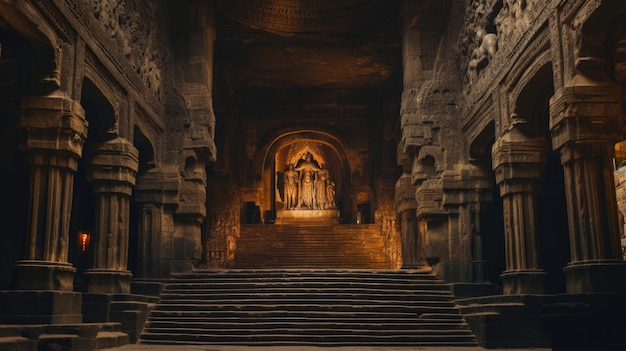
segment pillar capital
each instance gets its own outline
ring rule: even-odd
[[[550,127],[554,149],[562,149],[568,145],[596,143],[612,145],[621,140],[622,128],[621,117],[622,109],[619,86],[607,81],[599,82],[593,82],[586,80],[576,79],[572,82],[577,85],[564,87],[556,91],[550,102]],[[593,154],[582,154],[581,156],[593,157]],[[571,156],[578,155],[571,152]]]
[[[84,111],[79,102],[59,93],[53,95],[24,97],[21,102],[20,109],[20,115],[18,119],[18,128],[22,131],[24,136],[21,140],[20,148],[25,152],[28,164],[36,165],[50,165],[68,168],[75,172],[77,165],[77,161],[82,155],[82,148],[87,135],[88,124],[85,118]]]
[[[411,175],[408,173],[403,173],[401,177],[398,180],[395,185],[395,199],[396,211],[400,213],[406,210],[414,210],[418,207],[415,196],[416,188],[412,183],[411,179]]]
[[[482,168],[471,163],[458,164],[453,170],[447,170],[442,173],[442,189],[444,194],[443,201],[443,205],[447,207],[454,207],[465,204],[474,204],[482,202],[487,202],[491,201],[491,184],[490,175]]]
[[[182,180],[178,171],[176,168],[154,168],[149,170],[137,179],[137,183],[134,189],[134,201],[140,203],[151,203],[169,205],[175,207],[179,206],[179,193],[182,186]]]
[[[496,181],[505,191],[516,191],[516,187],[514,186],[508,190],[510,181],[537,180],[541,178],[545,167],[547,143],[545,139],[541,137],[528,136],[522,129],[514,125],[502,135],[494,144],[492,148],[492,155],[493,169],[495,173]],[[524,189],[517,189],[521,191]]]
[[[93,150],[94,155],[88,166],[88,177],[94,184],[94,191],[97,193],[103,192],[110,193],[119,193],[128,195],[132,195],[132,189],[135,184],[138,167],[139,155],[138,151],[130,142],[123,138],[119,137],[99,144]]]

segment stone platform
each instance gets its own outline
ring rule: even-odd
[[[296,209],[291,210],[279,210],[276,215],[275,224],[303,224],[311,222],[315,223],[340,224],[340,215],[339,210],[335,209],[318,210]]]

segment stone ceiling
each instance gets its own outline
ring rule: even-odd
[[[262,87],[288,89],[297,87],[308,88],[351,88],[378,87],[390,78],[401,66],[400,1],[364,0],[314,0],[218,0],[217,35],[215,46],[216,67],[223,70],[232,88],[251,87]]]

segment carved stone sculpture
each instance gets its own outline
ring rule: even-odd
[[[327,195],[326,193],[330,175],[328,169],[324,168],[323,163],[317,173],[315,184],[316,189],[315,194],[316,192],[316,209],[324,209],[328,206]]]
[[[319,210],[332,209],[336,208],[335,201],[335,184],[331,177],[331,172],[322,163],[319,167],[316,160],[314,160],[312,154],[307,152],[303,159],[297,165],[289,164],[288,169],[284,171],[284,197],[285,209],[296,210]]]
[[[298,205],[299,208],[305,207],[309,209],[314,209],[315,205],[315,177],[316,173],[320,168],[313,161],[311,153],[307,153],[304,160],[300,162],[298,166],[294,169],[299,172],[299,179],[300,181]]]
[[[285,207],[288,209],[293,209],[297,207],[298,203],[298,194],[299,176],[298,172],[294,170],[294,165],[290,164],[288,170],[284,172],[284,187]]]
[[[486,67],[488,63],[492,60],[497,50],[497,35],[493,33],[487,33],[486,30],[482,28],[476,31],[476,41],[478,45],[472,52],[471,59],[468,65],[470,72],[470,77],[474,78],[478,75],[480,71]]]

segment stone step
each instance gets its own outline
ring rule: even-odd
[[[429,283],[414,283],[403,285],[400,283],[381,283],[331,282],[318,281],[302,282],[286,282],[230,282],[218,283],[208,282],[204,283],[200,282],[192,282],[174,283],[168,284],[164,290],[164,293],[169,293],[188,290],[227,290],[227,289],[239,291],[243,290],[262,289],[275,289],[279,288],[290,289],[323,289],[327,290],[338,289],[376,289],[380,291],[387,291],[391,292],[396,291],[449,291],[449,287],[445,284]]]
[[[476,346],[476,340],[455,304],[449,286],[426,271],[358,270],[334,269],[326,270],[304,269],[264,270],[239,270],[204,270],[174,275],[164,285],[160,301],[151,313],[141,338],[141,343],[159,344],[294,345],[382,345],[412,346],[427,345],[452,346]]]
[[[455,310],[448,306],[412,306],[388,304],[369,305],[341,304],[329,305],[331,304],[319,305],[293,304],[251,304],[243,305],[239,304],[219,305],[207,305],[179,304],[160,304],[157,308],[162,311],[189,311],[195,313],[203,311],[217,312],[229,312],[233,311],[251,313],[262,311],[325,311],[338,313],[345,312],[375,312],[379,313],[398,312],[407,312],[414,313],[416,319],[420,314],[427,313],[451,313]]]
[[[465,326],[461,318],[456,320],[442,319],[438,321],[430,320],[413,319],[377,318],[363,318],[359,319],[349,318],[323,318],[301,317],[277,318],[273,320],[260,318],[256,319],[246,318],[216,318],[212,319],[202,318],[179,318],[181,317],[167,318],[153,318],[147,326],[151,328],[180,327],[217,329],[225,328],[229,329],[286,328],[290,327],[307,328],[331,328],[353,326],[370,329],[430,329],[434,330],[443,329],[462,329],[466,331]]]
[[[357,333],[353,331],[345,334],[327,335],[323,331],[317,332],[324,336],[314,335],[301,335],[292,330],[288,330],[285,334],[274,333],[266,335],[257,335],[250,333],[239,335],[209,334],[189,334],[176,332],[172,333],[145,333],[141,343],[160,344],[190,344],[255,345],[281,345],[285,346],[292,345],[339,346],[361,345],[376,346],[410,346],[414,347],[427,346],[477,346],[475,339],[470,335],[422,335],[414,333],[410,335],[397,335],[386,333],[379,335],[372,335],[368,333]]]
[[[38,344],[36,340],[32,340],[18,335],[19,336],[0,336],[0,350],[7,351],[38,351]]]
[[[404,328],[391,330],[387,328],[372,329],[367,326],[363,328],[355,328],[355,326],[332,326],[329,328],[322,328],[314,326],[300,326],[296,325],[284,327],[260,328],[225,328],[227,327],[216,328],[201,327],[196,328],[185,326],[162,328],[152,327],[144,334],[164,334],[173,333],[202,336],[205,335],[227,335],[231,337],[254,335],[256,338],[265,335],[284,335],[288,334],[292,336],[311,336],[324,335],[325,337],[341,335],[353,336],[358,335],[372,337],[388,337],[393,336],[416,337],[435,336],[439,337],[448,336],[473,338],[473,336],[470,331],[466,330],[452,329],[438,329],[434,330],[427,328]]]
[[[379,225],[348,225],[314,224],[290,225],[242,225],[237,243],[237,250],[235,256],[235,268],[292,268],[296,267],[305,268],[333,268],[337,267],[350,268],[365,268],[369,269],[388,268],[389,264],[385,255],[385,246]]]
[[[198,279],[203,281],[214,279],[221,281],[230,280],[252,279],[257,280],[282,278],[292,280],[309,280],[321,277],[325,280],[357,281],[362,282],[364,281],[399,280],[403,282],[410,281],[434,281],[443,282],[428,271],[422,270],[364,270],[352,269],[348,270],[326,269],[322,270],[318,269],[286,269],[282,270],[278,269],[249,269],[241,270],[233,269],[232,272],[229,270],[196,270],[192,272],[184,273],[174,273],[170,276],[178,281]]]
[[[372,318],[406,320],[414,321],[418,320],[439,321],[443,320],[454,321],[462,320],[462,316],[455,311],[446,313],[438,312],[426,312],[419,315],[412,311],[350,310],[345,311],[331,310],[286,310],[283,309],[279,310],[271,310],[249,311],[227,310],[223,311],[213,310],[206,310],[202,311],[194,310],[156,310],[151,313],[149,321],[153,318],[178,318],[182,320],[192,320],[202,318],[209,320],[216,318],[227,319],[271,320],[280,319],[307,318],[311,320],[320,319],[336,319],[341,320],[347,318],[357,320]],[[434,314],[439,317],[433,318]]]
[[[241,300],[249,301],[261,299],[268,299],[284,301],[287,299],[296,299],[306,301],[320,300],[327,297],[328,294],[332,294],[334,300],[380,301],[393,300],[393,301],[414,303],[416,295],[410,292],[397,292],[392,296],[377,291],[374,293],[360,292],[347,292],[340,290],[311,292],[303,290],[299,292],[290,291],[286,292],[277,289],[273,291],[253,292],[228,292],[227,296],[232,300],[242,301]],[[164,293],[161,297],[161,302],[164,303],[174,301],[198,301],[199,299],[204,303],[218,303],[227,295],[222,291],[204,291],[195,291],[188,293]],[[444,301],[448,302],[450,298],[449,294],[432,294],[425,291],[419,294],[420,301]]]
[[[288,282],[307,282],[323,281],[327,283],[338,282],[350,282],[373,283],[377,282],[390,283],[429,283],[433,282],[438,283],[443,283],[443,281],[438,279],[425,277],[407,278],[409,277],[395,277],[391,276],[369,277],[358,275],[354,277],[328,274],[328,275],[321,274],[308,276],[264,276],[259,272],[259,277],[245,276],[236,276],[230,277],[211,274],[207,274],[206,280],[192,276],[179,278],[176,282],[187,282],[192,283],[195,281],[211,281],[211,280],[223,282],[252,282],[256,281],[261,282],[265,281]]]

